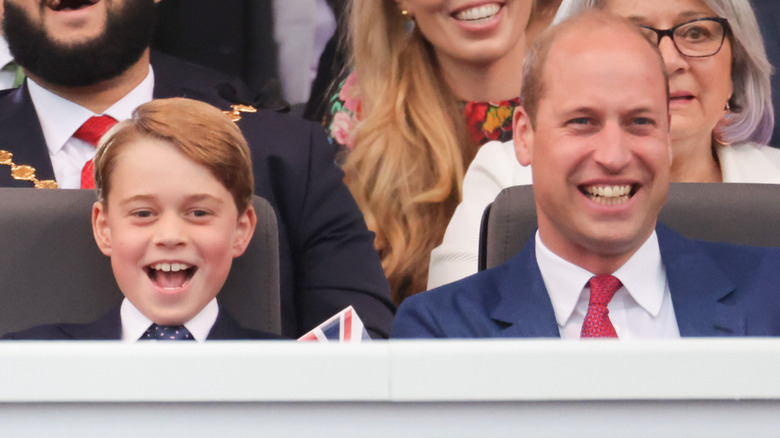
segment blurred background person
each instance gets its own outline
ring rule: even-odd
[[[780,150],[766,146],[775,124],[770,91],[771,69],[753,11],[748,0],[658,0],[651,2],[640,0],[563,0],[555,20],[559,22],[588,7],[603,8],[629,18],[641,26],[646,36],[658,45],[665,62],[670,82],[671,101],[670,105],[673,160],[671,177],[673,182],[725,182],[780,183]],[[428,288],[446,284],[476,272],[480,223],[485,208],[504,187],[531,183],[530,171],[516,161],[513,143],[507,142],[486,144],[474,160],[464,179],[463,199],[447,229],[441,246],[432,251]]]
[[[526,32],[533,8],[533,0],[509,0],[475,6],[449,0],[353,1],[350,19],[352,70],[331,105],[328,125],[332,140],[342,147],[346,181],[363,212],[370,229],[376,233],[375,243],[396,302],[425,289],[430,251],[440,242],[445,227],[459,201],[464,170],[482,143],[492,140],[511,138],[511,116],[520,92],[519,70],[530,37]],[[541,6],[558,2],[539,2],[538,12],[549,11]],[[548,14],[534,13],[535,17],[552,17]]]
[[[775,74],[773,81],[775,84],[772,88],[772,97],[773,105],[776,109],[780,100],[780,83],[778,83],[777,71],[780,69],[780,2],[776,0],[752,0],[751,2],[761,30],[768,57],[774,68]],[[780,130],[775,130],[769,143],[772,147],[780,147]],[[777,126],[780,115],[775,113],[775,126]]]
[[[20,85],[24,78],[24,73],[21,67],[15,62],[13,57],[9,50],[7,42],[1,28],[0,31],[0,90],[3,89],[14,88]],[[2,19],[4,8],[4,2],[0,0],[0,20]]]

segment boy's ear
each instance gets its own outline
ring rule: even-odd
[[[102,202],[98,201],[93,204],[92,213],[92,224],[93,234],[98,247],[104,255],[111,256],[111,235],[106,213],[105,208]]]
[[[530,165],[532,161],[534,132],[532,124],[529,115],[523,107],[516,107],[513,117],[513,140],[516,156],[521,165],[526,166]]]
[[[244,253],[248,246],[254,233],[257,221],[256,212],[251,204],[243,213],[239,215],[233,241],[233,258],[238,257]]]

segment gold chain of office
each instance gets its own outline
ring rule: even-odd
[[[40,180],[35,176],[36,169],[28,165],[17,165],[13,160],[13,155],[10,151],[0,150],[0,165],[6,165],[10,167],[11,176],[16,180],[29,181],[33,183],[35,188],[44,189],[54,189],[58,188],[57,182],[53,180]],[[238,122],[242,117],[241,113],[256,113],[257,109],[248,105],[231,105],[231,110],[223,111],[233,122]]]

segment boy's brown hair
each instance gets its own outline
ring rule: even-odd
[[[118,123],[100,141],[94,161],[95,183],[98,199],[105,205],[111,189],[111,176],[124,145],[145,138],[149,138],[168,142],[190,159],[208,168],[215,178],[222,183],[231,194],[239,213],[243,213],[250,204],[253,192],[254,184],[251,156],[247,143],[236,124],[218,109],[206,103],[184,98],[154,100],[138,107],[134,112],[131,119]]]

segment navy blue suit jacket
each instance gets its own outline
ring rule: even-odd
[[[82,324],[66,323],[36,326],[29,329],[6,334],[1,338],[7,340],[121,340],[121,325],[120,308],[116,307],[91,323]],[[208,335],[207,340],[271,339],[280,339],[279,335],[244,328],[226,311],[220,308],[218,316]]]
[[[684,337],[709,336],[770,336],[780,334],[780,270],[780,248],[758,248],[690,240],[659,224],[657,231],[660,249],[680,333]],[[535,239],[531,237],[521,253],[501,265],[439,288],[410,297],[402,303],[394,320],[392,338],[424,338],[559,337],[559,330],[552,305],[535,258]]]
[[[391,300],[389,287],[373,244],[373,234],[368,230],[358,207],[342,180],[343,174],[334,161],[335,149],[328,143],[321,125],[267,110],[260,110],[255,114],[245,113],[238,123],[251,148],[255,178],[255,193],[269,201],[275,210],[279,227],[282,336],[296,338],[349,305],[354,306],[372,337],[388,337],[395,308]],[[37,179],[54,179],[54,174],[37,114],[26,85],[0,96],[0,149],[12,151],[14,163],[35,166]],[[155,78],[154,93],[155,98],[190,97],[226,109],[230,104],[219,94],[231,78],[202,67],[159,54],[152,55]],[[0,187],[32,187],[31,182],[11,179],[9,166],[0,165]]]

